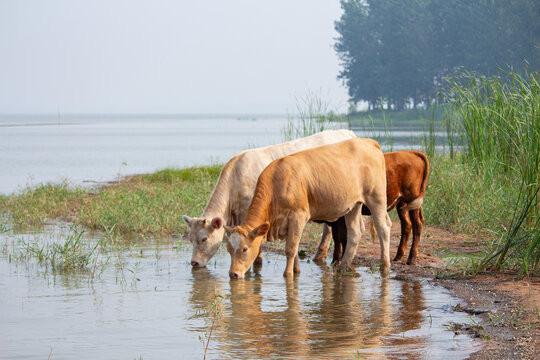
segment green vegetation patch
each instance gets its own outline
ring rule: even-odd
[[[447,86],[443,93],[450,107],[446,121],[449,138],[457,136],[462,150],[456,155],[451,148],[450,159],[437,159],[433,167],[430,183],[429,195],[435,203],[427,205],[428,219],[448,222],[468,230],[483,229],[495,234],[490,253],[479,266],[479,270],[494,265],[498,269],[505,267],[518,268],[521,276],[540,266],[540,82],[538,73],[527,69],[523,74],[510,71],[491,77],[466,72],[447,81]]]
[[[494,172],[491,177],[484,177],[478,171],[478,165],[471,161],[464,161],[463,156],[458,156],[454,159],[444,156],[435,156],[431,161],[430,177],[423,208],[427,224],[438,225],[455,232],[472,233],[479,231],[485,231],[490,233],[503,231],[509,224],[509,218],[508,214],[518,196],[520,179],[509,179],[501,173]]]
[[[185,169],[167,169],[146,175],[138,175],[127,178],[113,185],[105,186],[97,190],[75,187],[70,187],[65,184],[48,184],[25,190],[18,194],[0,197],[0,210],[9,214],[11,222],[18,227],[41,226],[49,219],[59,219],[83,225],[89,228],[109,231],[113,230],[125,234],[149,234],[164,235],[179,234],[185,229],[181,218],[183,214],[198,215],[202,212],[221,170],[221,165],[206,167],[196,167]]]

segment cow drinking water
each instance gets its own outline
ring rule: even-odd
[[[222,242],[224,234],[223,225],[235,226],[240,224],[244,219],[248,207],[251,201],[259,175],[272,161],[286,155],[314,147],[338,142],[355,137],[354,132],[347,130],[327,130],[311,136],[279,144],[256,149],[247,150],[236,155],[225,164],[204,211],[201,217],[195,219],[184,214],[183,219],[189,229],[189,238],[193,246],[191,265],[195,267],[203,267],[217,252]],[[329,234],[328,228],[324,227],[324,235]],[[259,261],[263,261],[259,254]]]
[[[381,250],[381,271],[386,274],[390,268],[389,245],[390,228],[391,222],[386,210],[386,178],[384,157],[377,142],[371,139],[362,139],[357,138],[300,152],[273,161],[259,176],[253,198],[242,224],[233,228],[225,225],[225,229],[229,236],[226,247],[231,256],[230,278],[242,278],[258,256],[262,243],[267,239],[286,239],[285,251],[287,262],[284,276],[289,277],[299,272],[298,249],[301,235],[305,225],[309,220],[328,222],[332,222],[344,216],[347,232],[347,247],[341,263],[343,269],[351,265],[363,228],[361,210],[363,203],[370,209],[378,234]]]

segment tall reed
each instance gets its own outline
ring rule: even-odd
[[[304,97],[296,98],[296,114],[288,114],[288,120],[282,130],[283,141],[287,141],[312,135],[319,132],[329,129],[338,129],[350,127],[350,124],[344,122],[331,108],[330,102],[324,99],[319,93],[312,91],[308,91]]]
[[[495,183],[502,190],[501,194],[491,193],[485,196],[499,196],[503,193],[513,197],[513,207],[506,209],[509,222],[503,225],[500,241],[491,254],[484,259],[483,266],[487,266],[496,259],[496,267],[500,268],[507,260],[508,254],[520,259],[519,263],[521,275],[538,266],[540,262],[540,230],[539,226],[540,204],[539,188],[540,184],[540,89],[538,74],[528,69],[522,74],[511,71],[505,72],[498,76],[487,77],[482,75],[466,72],[448,80],[444,94],[452,109],[448,121],[461,137],[464,161],[475,164],[477,169],[475,176],[481,177],[486,184]],[[481,202],[485,199],[477,199]]]

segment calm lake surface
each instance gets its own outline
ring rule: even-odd
[[[65,179],[74,184],[81,184],[85,181],[103,182],[116,179],[122,175],[151,172],[167,167],[182,167],[225,162],[236,153],[246,149],[280,142],[282,125],[286,122],[285,117],[272,117],[256,118],[239,116],[235,117],[138,118],[63,118],[59,120],[53,117],[5,118],[0,121],[0,163],[3,169],[0,173],[0,192],[8,193],[25,186],[48,182],[59,182]]]
[[[42,183],[67,181],[72,184],[89,185],[117,179],[121,176],[139,173],[148,173],[167,167],[179,168],[225,162],[235,154],[244,150],[283,142],[282,129],[287,122],[287,116],[255,116],[251,115],[205,116],[131,117],[127,116],[75,117],[40,116],[10,116],[2,115],[0,121],[0,193],[9,193]],[[420,139],[423,134],[421,127],[394,127],[391,137],[383,128],[376,131],[366,131],[362,126],[356,126],[352,128],[358,136],[377,138],[385,151],[420,148]]]
[[[251,270],[243,281],[228,279],[229,256],[223,248],[206,268],[192,270],[190,264],[190,244],[172,240],[155,240],[99,251],[94,280],[89,273],[55,274],[32,259],[22,260],[18,257],[25,252],[23,243],[40,243],[63,242],[71,230],[67,227],[56,226],[37,234],[0,234],[0,359],[47,358],[51,353],[51,359],[203,359],[204,348],[198,337],[210,331],[211,317],[206,311],[218,293],[222,298],[219,308],[222,313],[215,324],[208,349],[207,359],[343,359],[359,352],[359,358],[414,359],[463,359],[476,349],[477,343],[465,335],[456,335],[445,327],[450,322],[471,323],[466,314],[452,311],[450,307],[461,302],[443,288],[433,286],[425,281],[403,281],[384,279],[365,268],[358,268],[359,277],[337,275],[330,268],[318,266],[305,260],[301,261],[301,275],[291,282],[281,277],[286,261],[281,255],[266,252],[261,270]],[[85,241],[95,243],[98,237],[85,237]]]

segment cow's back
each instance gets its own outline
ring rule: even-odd
[[[226,165],[231,164],[228,169],[226,184],[220,185],[221,177],[224,176],[223,170],[217,185],[214,194],[221,186],[220,192],[228,195],[229,212],[235,217],[234,221],[229,221],[229,224],[236,225],[240,223],[244,218],[254,193],[258,177],[265,168],[273,161],[284,156],[315,147],[338,142],[356,137],[351,130],[327,130],[322,132],[303,138],[265,147],[254,149],[244,151],[234,156]],[[211,203],[210,199],[207,209]]]
[[[303,151],[284,157],[273,162],[263,171],[259,180],[272,190],[273,194],[272,207],[275,211],[309,211],[311,220],[327,220],[340,217],[350,210],[358,201],[363,202],[366,195],[381,187],[386,188],[384,159],[378,143],[371,139],[362,139],[356,138]]]

